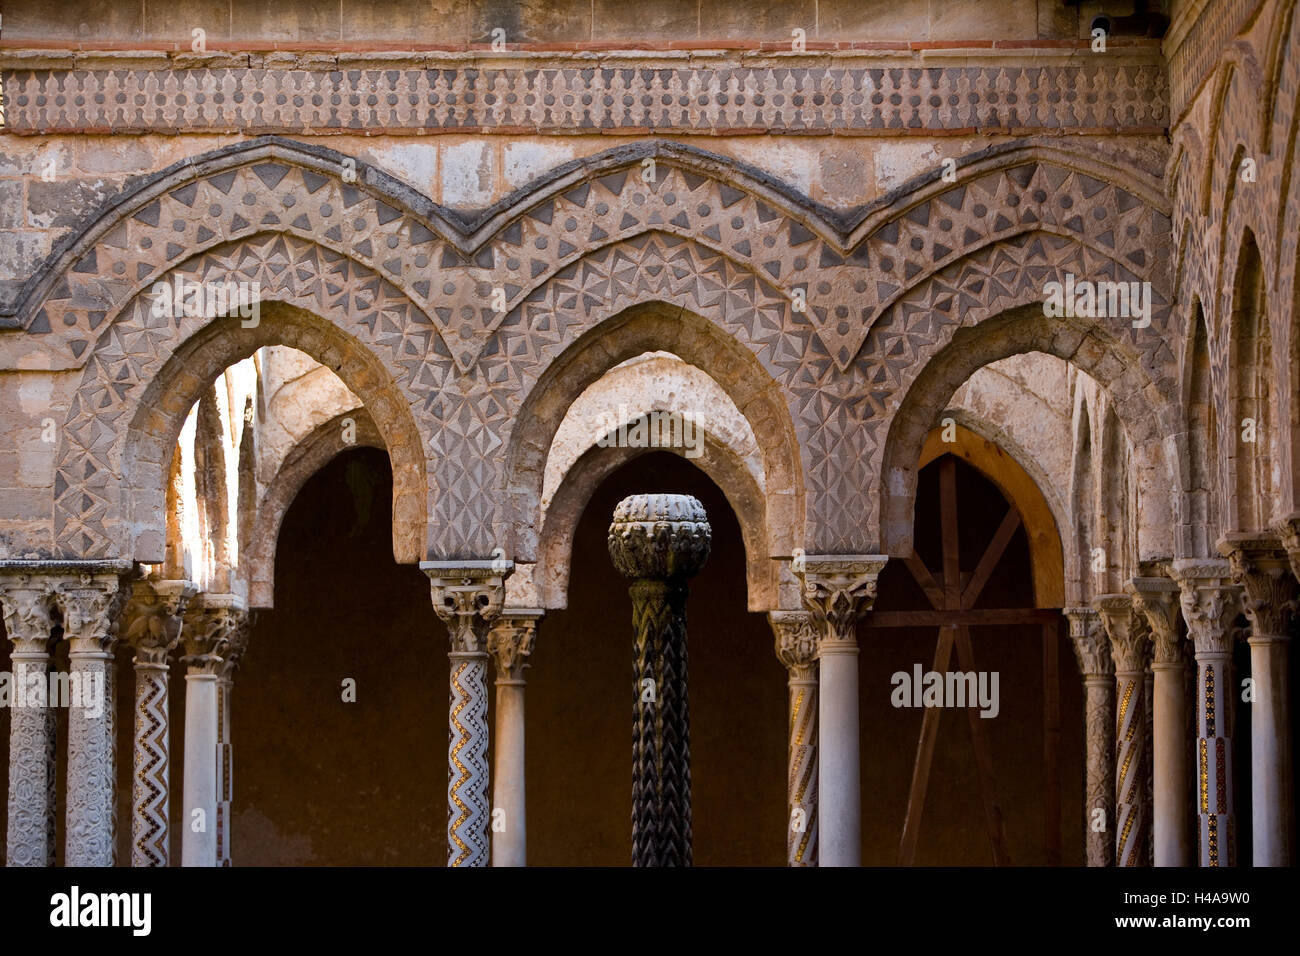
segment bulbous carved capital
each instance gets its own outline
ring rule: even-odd
[[[487,651],[493,658],[499,680],[503,677],[517,681],[523,679],[523,672],[534,646],[538,623],[543,613],[541,609],[504,609],[492,624],[487,637]]]
[[[624,577],[634,580],[648,579],[681,582],[693,577],[702,569],[710,553],[711,531],[703,505],[692,496],[669,494],[633,495],[620,501],[614,512],[607,539],[609,553],[614,566]]]
[[[0,578],[0,605],[3,609],[7,637],[18,651],[48,653],[55,614],[54,589],[50,583],[29,575]]]
[[[1111,654],[1109,640],[1098,612],[1092,607],[1064,607],[1063,612],[1069,621],[1070,635],[1081,676],[1109,676],[1114,674],[1114,663]]]
[[[1197,655],[1213,654],[1221,655],[1230,653],[1232,640],[1231,626],[1240,611],[1240,589],[1232,583],[1230,567],[1227,561],[1206,558],[1173,562],[1173,575],[1180,588],[1179,600],[1183,615]]]
[[[165,664],[170,652],[179,643],[183,617],[189,602],[197,592],[197,587],[189,581],[160,581],[142,579],[132,582],[131,595],[124,608],[121,630],[122,636],[134,648],[136,663]]]
[[[117,639],[120,612],[128,593],[117,574],[99,574],[87,572],[77,574],[61,582],[56,590],[57,599],[63,610],[64,635],[72,652],[107,651]]]
[[[769,613],[769,620],[775,634],[775,648],[777,656],[794,679],[808,679],[815,676],[818,645],[818,633],[811,614],[805,611],[776,610]]]
[[[1242,608],[1251,625],[1251,637],[1257,639],[1285,639],[1288,634],[1288,618],[1295,612],[1297,601],[1297,582],[1291,571],[1290,561],[1276,539],[1269,536],[1252,536],[1230,535],[1220,542],[1220,550],[1227,555],[1233,579],[1242,589]]]
[[[878,577],[889,557],[879,555],[799,555],[792,563],[793,570],[801,578],[803,602],[810,611],[819,632],[819,641],[832,641],[840,643],[856,643],[855,624],[870,609],[876,597]]]
[[[181,640],[186,653],[181,659],[191,673],[219,675],[232,640],[237,639],[240,631],[247,625],[248,611],[233,595],[213,595],[205,594],[191,600],[184,616]]]
[[[1176,583],[1166,577],[1135,577],[1125,588],[1132,595],[1133,605],[1148,627],[1153,642],[1154,662],[1164,664],[1178,664],[1183,658],[1177,623],[1179,587]]]
[[[489,626],[500,612],[505,598],[505,579],[513,569],[513,563],[507,560],[468,560],[449,562],[421,562],[421,569],[430,577],[431,595],[434,610],[447,627],[453,653],[485,653]]]
[[[1127,594],[1105,594],[1097,597],[1094,602],[1109,638],[1116,674],[1144,672],[1151,658],[1151,645],[1150,630],[1144,618],[1135,608],[1131,596]]]

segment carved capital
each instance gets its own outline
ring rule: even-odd
[[[1180,589],[1180,606],[1197,656],[1209,654],[1225,655],[1230,653],[1232,639],[1231,626],[1240,610],[1240,589],[1231,581],[1231,570],[1227,561],[1204,558],[1175,561],[1172,570],[1173,576]]]
[[[1278,523],[1275,527],[1281,546],[1286,553],[1291,566],[1293,575],[1300,580],[1300,511],[1288,516]]]
[[[792,568],[801,580],[803,602],[810,611],[819,633],[819,641],[846,644],[856,644],[855,624],[870,610],[876,597],[878,577],[889,556],[877,555],[798,555],[792,562]]]
[[[225,656],[232,641],[246,624],[248,612],[241,599],[234,594],[203,594],[190,601],[185,614],[182,631],[182,642],[185,652],[182,658],[190,674],[219,674],[225,662]]]
[[[481,560],[422,562],[420,566],[430,580],[432,602],[435,612],[448,628],[452,653],[486,653],[489,624],[501,613],[505,597],[505,579],[513,569],[513,562],[503,559]]]
[[[538,623],[545,612],[541,609],[505,608],[491,624],[487,640],[487,651],[493,658],[498,680],[521,681],[534,645]]]
[[[709,555],[711,542],[711,529],[703,505],[692,496],[667,494],[633,495],[620,501],[615,509],[607,540],[610,557],[616,569],[625,577],[632,580],[655,580],[682,582],[696,575],[703,567]]]
[[[54,588],[48,580],[36,575],[19,574],[0,577],[0,605],[3,609],[6,633],[17,654],[29,653],[44,654],[50,652],[51,634],[56,615]]]
[[[1116,674],[1135,673],[1145,671],[1150,661],[1151,651],[1150,630],[1144,618],[1135,608],[1131,596],[1127,594],[1103,594],[1093,600],[1109,638]]]
[[[165,665],[171,650],[179,643],[182,627],[182,620],[189,602],[197,592],[197,586],[192,582],[180,580],[162,581],[147,579],[138,579],[132,582],[130,596],[125,605],[121,629],[122,637],[134,647],[136,664]]]
[[[251,632],[253,611],[247,611],[238,617],[235,626],[228,635],[222,662],[217,672],[220,679],[226,682],[231,681],[241,664],[248,647]]]
[[[1134,607],[1143,618],[1149,630],[1153,642],[1154,662],[1160,664],[1177,664],[1183,661],[1182,643],[1179,639],[1178,628],[1179,586],[1167,577],[1134,577],[1126,586],[1126,590],[1131,594]]]
[[[811,614],[806,611],[777,610],[769,613],[769,621],[774,631],[776,654],[789,673],[792,679],[805,680],[815,677],[818,645],[818,633]]]
[[[1070,635],[1080,673],[1083,677],[1112,676],[1114,672],[1114,662],[1111,654],[1109,640],[1097,610],[1089,606],[1064,607],[1063,612],[1069,621]]]
[[[64,637],[68,640],[70,649],[74,653],[108,652],[117,639],[120,613],[128,595],[119,574],[83,571],[65,577],[56,588],[56,597],[63,610]]]
[[[1229,535],[1219,542],[1219,550],[1228,557],[1232,578],[1242,589],[1242,608],[1250,623],[1252,640],[1284,640],[1288,635],[1288,619],[1296,610],[1298,588],[1287,553],[1276,538],[1268,535]]]

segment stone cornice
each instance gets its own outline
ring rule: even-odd
[[[20,134],[114,132],[296,134],[382,130],[385,134],[498,133],[750,134],[771,132],[833,135],[932,135],[937,132],[1092,132],[1161,133],[1169,124],[1167,80],[1158,51],[1103,59],[1075,49],[1040,51],[992,48],[972,55],[949,49],[881,57],[881,51],[858,51],[853,55],[764,54],[757,56],[624,57],[502,58],[373,55],[354,60],[263,58],[254,66],[251,54],[208,54],[195,59],[146,57],[136,66],[126,56],[108,61],[8,55],[2,73],[6,99],[5,131]]]

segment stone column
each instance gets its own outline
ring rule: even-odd
[[[505,579],[514,568],[508,560],[468,560],[441,562],[421,562],[420,568],[429,576],[434,610],[448,628],[450,642],[449,771],[448,796],[448,867],[489,865],[489,790],[487,702],[487,640],[489,626],[502,609]]]
[[[861,847],[857,621],[869,610],[875,599],[878,575],[889,557],[876,555],[801,555],[792,560],[792,569],[802,580],[804,604],[810,609],[818,643],[819,675],[819,753],[818,786],[819,866],[859,866]]]
[[[1114,865],[1115,843],[1113,829],[1115,814],[1114,710],[1115,688],[1114,667],[1109,641],[1097,611],[1090,606],[1065,608],[1077,662],[1085,687],[1085,857],[1087,867],[1105,867]]]
[[[1107,594],[1096,597],[1095,602],[1110,640],[1116,680],[1116,770],[1115,774],[1116,834],[1116,866],[1149,866],[1147,830],[1150,824],[1150,807],[1147,794],[1146,753],[1149,743],[1145,719],[1146,675],[1151,653],[1149,628],[1134,609],[1131,597],[1126,594]]]
[[[1128,589],[1133,596],[1135,608],[1143,615],[1153,639],[1152,688],[1153,734],[1152,741],[1153,789],[1153,853],[1155,866],[1188,866],[1192,864],[1190,841],[1190,812],[1186,787],[1188,772],[1186,738],[1187,703],[1185,690],[1186,676],[1181,643],[1178,633],[1178,585],[1166,577],[1136,577],[1130,583]]]
[[[124,614],[123,637],[134,649],[135,693],[133,752],[132,837],[132,867],[164,867],[169,865],[169,655],[180,639],[183,614],[196,589],[192,582],[136,580],[132,584],[132,595]]]
[[[68,735],[65,861],[66,866],[113,866],[115,861],[116,777],[112,648],[117,638],[118,615],[126,595],[118,574],[84,571],[63,581],[56,592],[64,614],[64,635],[69,644],[71,701],[69,706]]]
[[[1249,643],[1254,696],[1251,705],[1252,854],[1254,866],[1291,866],[1293,849],[1292,759],[1288,690],[1288,661],[1289,625],[1296,606],[1297,586],[1287,555],[1275,537],[1255,535],[1230,535],[1219,545],[1228,555],[1234,581],[1243,588],[1243,608],[1250,625]]]
[[[810,615],[804,611],[778,611],[770,612],[769,619],[776,636],[776,654],[788,671],[789,704],[787,798],[787,863],[793,867],[813,867],[818,863],[818,730],[817,635]]]
[[[230,594],[204,594],[193,602],[185,619],[182,640],[186,654],[182,659],[186,666],[186,701],[184,753],[182,865],[189,867],[215,867],[218,863],[218,734],[219,712],[218,676],[231,638],[243,625],[247,612],[241,597]]]
[[[491,860],[493,867],[521,867],[526,865],[525,667],[533,649],[538,623],[544,612],[540,609],[512,609],[504,609],[489,630],[487,647],[495,666],[495,733]]]
[[[231,698],[234,677],[247,647],[251,622],[247,614],[238,619],[238,625],[231,633],[223,659],[217,673],[218,714],[217,733],[217,867],[232,867],[231,842],[231,809],[233,797],[233,753],[231,729]]]
[[[658,494],[627,497],[616,506],[606,542],[615,568],[633,583],[629,587],[633,607],[634,647],[634,686],[632,834],[634,866],[691,866],[692,860],[691,799],[686,621],[687,581],[701,570],[709,554],[711,531],[702,505],[691,496]]]
[[[1173,562],[1173,574],[1180,587],[1180,602],[1197,662],[1197,694],[1196,802],[1198,814],[1198,857],[1201,867],[1235,866],[1235,823],[1232,780],[1232,743],[1231,626],[1238,613],[1239,591],[1231,584],[1229,562],[1203,559]]]
[[[0,578],[0,604],[3,608],[7,635],[13,647],[11,657],[13,670],[10,721],[6,866],[53,866],[55,858],[55,716],[48,697],[48,679],[54,607],[53,589],[49,582],[39,575],[19,574]]]

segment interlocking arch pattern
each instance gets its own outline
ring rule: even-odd
[[[918,371],[955,331],[1042,297],[1042,284],[1065,274],[1153,283],[1155,312],[1151,328],[1108,327],[1130,368],[1108,377],[1146,395],[1148,421],[1164,436],[1179,435],[1168,297],[1170,220],[1153,180],[1094,156],[1042,144],[1013,143],[966,157],[955,184],[929,173],[857,211],[834,214],[761,173],[686,146],[648,142],[572,162],[479,214],[454,214],[362,163],[355,184],[341,181],[342,155],[270,137],[179,164],[126,194],[30,282],[20,309],[30,335],[41,337],[56,367],[87,367],[61,446],[54,516],[54,552],[68,556],[147,555],[159,549],[155,510],[116,498],[122,450],[114,436],[141,406],[141,390],[197,327],[193,322],[151,323],[142,294],[162,276],[261,278],[273,294],[341,329],[373,357],[389,406],[375,415],[394,460],[404,528],[417,523],[418,499],[429,522],[400,553],[436,557],[482,555],[511,540],[520,559],[536,550],[522,524],[530,502],[518,497],[517,429],[526,403],[575,341],[628,309],[659,301],[705,318],[698,322],[665,315],[655,334],[697,347],[724,355],[747,351],[772,387],[747,416],[791,423],[781,441],[790,474],[768,488],[769,522],[818,551],[872,552],[881,538],[876,478],[898,404]],[[1157,435],[1140,440],[1147,481],[1162,470]],[[152,448],[142,460],[148,487],[162,486]],[[392,417],[410,414],[409,437],[398,442]],[[490,291],[505,291],[507,311],[495,312]],[[791,307],[796,288],[807,293],[807,311]],[[646,156],[658,159],[654,176],[639,175]]]

